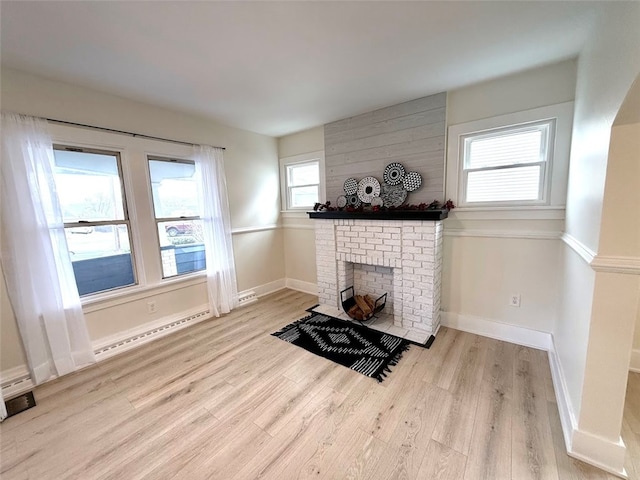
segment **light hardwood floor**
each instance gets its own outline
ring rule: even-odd
[[[430,350],[412,346],[382,384],[271,336],[271,332],[305,315],[304,309],[316,303],[316,297],[285,289],[222,318],[209,320],[84,370],[38,387],[34,392],[39,405],[0,424],[1,479],[222,479],[226,480],[319,478],[326,479],[609,479],[616,478],[567,456],[565,452],[546,353],[443,327]],[[636,469],[640,447],[640,379],[636,377],[630,386],[624,436],[635,437]]]

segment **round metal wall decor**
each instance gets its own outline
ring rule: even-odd
[[[383,175],[383,180],[386,184],[391,185],[397,185],[402,183],[405,175],[405,168],[399,163],[395,162],[387,165],[384,170]]]
[[[349,195],[346,197],[347,201],[347,206],[355,208],[358,208],[361,204],[361,202],[357,195]]]
[[[422,180],[421,175],[417,172],[410,172],[406,174],[403,180],[403,184],[404,188],[409,192],[415,191],[421,186]]]
[[[358,183],[358,187],[357,194],[360,200],[364,203],[371,203],[372,199],[379,196],[381,187],[379,181],[373,177],[369,176],[364,178]]]
[[[358,185],[358,181],[354,178],[347,178],[344,183],[343,187],[346,194],[347,195],[354,195],[357,193]]]
[[[342,195],[337,198],[337,202],[336,203],[338,208],[342,208],[346,206],[347,202],[347,198],[343,195]]]
[[[384,183],[382,185],[382,190],[380,196],[382,199],[385,207],[398,207],[402,205],[407,198],[408,192],[404,189],[403,185],[391,185]]]

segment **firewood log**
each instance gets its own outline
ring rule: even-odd
[[[364,315],[365,318],[367,318],[372,314],[372,310],[364,299],[365,298],[360,295],[356,295],[355,298],[356,303],[361,310]]]
[[[369,295],[365,295],[364,298],[367,304],[373,312],[375,309],[375,300]]]

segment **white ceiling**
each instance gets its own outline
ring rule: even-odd
[[[148,2],[61,2],[1,1],[1,65],[173,109],[199,114],[229,125],[273,136],[279,136],[375,109],[576,56],[584,43],[593,16],[602,3],[553,1],[473,2],[198,2],[188,1]]]

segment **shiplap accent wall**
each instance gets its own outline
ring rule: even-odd
[[[353,177],[359,180],[367,176],[373,176],[382,183],[382,176],[385,166],[392,162],[401,162],[407,171],[417,171],[423,176],[423,183],[420,189],[408,195],[406,203],[417,204],[424,202],[429,203],[436,199],[444,202],[444,179],[446,112],[446,93],[440,93],[330,123],[324,126],[325,140],[326,191],[328,200],[334,205],[338,196],[344,195],[343,186],[345,178]]]

